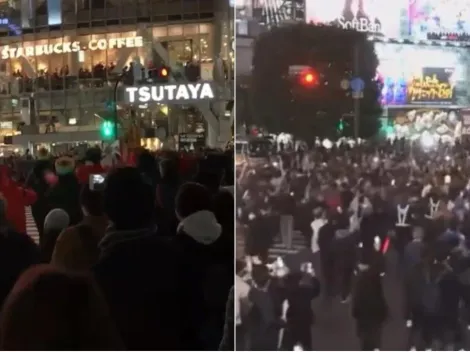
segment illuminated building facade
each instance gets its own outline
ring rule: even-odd
[[[12,5],[12,1],[0,3],[0,119],[39,126],[39,132],[53,121],[57,131],[90,131],[89,136],[95,134],[102,115],[106,113],[106,105],[114,99],[114,87],[118,79],[117,100],[120,119],[135,118],[141,126],[164,127],[170,135],[191,131],[196,127],[204,129],[213,141],[228,128],[218,123],[219,117],[213,114],[218,108],[202,108],[196,104],[159,105],[142,107],[131,106],[123,102],[124,87],[135,84],[135,67],[142,67],[142,79],[151,78],[151,72],[163,66],[168,67],[171,73],[169,81],[179,81],[214,80],[214,62],[223,62],[223,79],[218,78],[218,83],[226,89],[224,96],[230,101],[233,91],[231,85],[233,70],[233,10],[228,1],[208,0],[44,0],[34,6],[32,0],[19,0]],[[47,138],[66,138],[49,135]],[[36,136],[39,141],[46,138]]]

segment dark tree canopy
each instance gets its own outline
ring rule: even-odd
[[[341,136],[336,129],[340,120],[344,116],[345,126],[353,125],[353,101],[350,90],[341,89],[341,80],[353,78],[354,57],[358,57],[358,74],[365,81],[364,96],[360,101],[360,114],[359,133],[361,137],[366,138],[376,135],[379,125],[378,119],[382,112],[379,101],[379,89],[375,81],[378,62],[373,43],[367,40],[366,34],[350,30],[345,30],[330,26],[318,26],[307,24],[297,24],[292,26],[275,28],[261,35],[256,41],[254,47],[252,87],[252,101],[256,123],[273,132],[287,132],[306,140],[312,140],[314,136],[333,138]],[[287,73],[291,65],[303,65],[310,66],[320,79],[316,87],[304,87],[294,78]]]

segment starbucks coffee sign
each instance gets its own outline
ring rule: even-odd
[[[186,103],[204,100],[211,100],[215,99],[215,93],[213,85],[208,82],[203,82],[199,83],[167,84],[159,85],[128,87],[125,88],[125,101],[132,104],[133,103],[142,104],[154,102],[159,103]]]

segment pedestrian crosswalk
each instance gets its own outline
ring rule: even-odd
[[[287,249],[286,245],[282,242],[280,235],[275,237],[273,246],[269,250],[269,257],[270,261],[275,260],[278,256],[282,257],[290,254],[294,254],[298,252],[306,247],[305,243],[305,239],[299,231],[295,231],[293,238],[292,247]]]
[[[275,237],[274,242],[270,249],[268,253],[270,261],[274,261],[277,257],[281,256],[282,257],[287,255],[296,253],[306,247],[305,240],[301,233],[298,231],[294,232],[292,247],[291,248],[287,248],[284,243],[282,243],[281,237],[278,235]],[[243,231],[240,231],[237,225],[236,240],[236,254],[237,258],[244,258],[244,251],[245,247]]]
[[[27,233],[38,245],[39,243],[39,232],[34,221],[34,219],[32,215],[32,212],[30,207],[26,207],[25,209],[26,221],[26,227]]]

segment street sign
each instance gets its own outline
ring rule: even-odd
[[[357,92],[353,91],[352,94],[352,98],[355,99],[362,99],[363,97],[363,92],[361,91]]]
[[[353,78],[350,82],[350,86],[353,92],[362,92],[364,89],[365,85],[364,81],[359,77],[355,77],[357,78]]]

